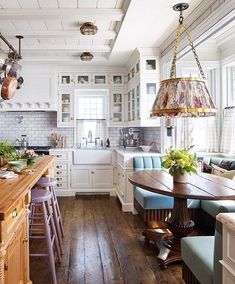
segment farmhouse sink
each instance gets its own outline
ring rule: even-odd
[[[75,149],[73,155],[73,160],[74,164],[111,164],[112,162],[112,152],[111,150],[103,149],[98,149],[100,150],[94,149]]]

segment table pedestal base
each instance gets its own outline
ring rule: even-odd
[[[157,258],[161,269],[166,269],[167,264],[181,260],[181,238],[187,236],[193,231],[194,223],[190,218],[188,211],[187,204],[187,200],[185,199],[174,198],[174,204],[172,214],[165,223],[160,221],[149,222],[148,227],[143,233],[147,241],[152,241],[156,246],[158,250],[158,254]]]
[[[166,268],[168,264],[181,260],[180,240],[174,239],[171,232],[167,229],[166,224],[163,222],[154,222],[153,227],[155,228],[143,230],[143,237],[144,235],[147,242],[152,241],[155,245],[158,251],[157,259],[160,267],[161,269],[165,269]]]

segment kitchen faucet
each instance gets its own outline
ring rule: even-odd
[[[88,133],[88,137],[90,140],[91,143],[92,141],[92,130],[89,130]]]

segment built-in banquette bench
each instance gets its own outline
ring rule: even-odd
[[[173,198],[168,196],[163,195],[150,192],[138,187],[134,187],[134,205],[141,219],[145,222],[155,220],[160,220],[164,221],[165,219],[170,213],[173,207]],[[188,199],[188,206],[191,218],[195,221],[196,227],[206,228],[208,233],[212,235],[214,234],[215,226],[215,217],[218,213],[225,212],[235,212],[235,201],[230,200],[212,201],[202,200],[204,201],[196,200],[192,200]],[[220,175],[227,174],[235,174],[235,160],[213,157],[205,157],[200,159],[203,163],[204,171],[209,172],[211,169],[211,173]],[[161,158],[157,156],[152,157],[150,156],[139,156],[137,157],[133,157],[133,167],[135,171],[147,169],[161,169]],[[221,168],[222,165],[225,168]]]
[[[222,267],[220,261],[222,258],[222,224],[216,219],[216,227],[214,236],[198,236],[186,237],[181,240],[182,271],[182,277],[186,284],[222,284]]]

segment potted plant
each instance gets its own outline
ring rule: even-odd
[[[174,149],[173,151],[172,147],[168,150],[166,152],[166,156],[165,154],[162,158],[162,166],[167,169],[169,169],[169,173],[173,176],[174,182],[186,183],[187,181],[187,175],[192,173],[196,173],[197,171],[197,162],[196,155],[189,152],[193,147],[194,146],[192,146],[187,149]]]
[[[7,162],[12,156],[12,155],[15,151],[14,145],[12,143],[5,141],[7,142],[0,142],[0,166],[2,166],[7,163]]]

